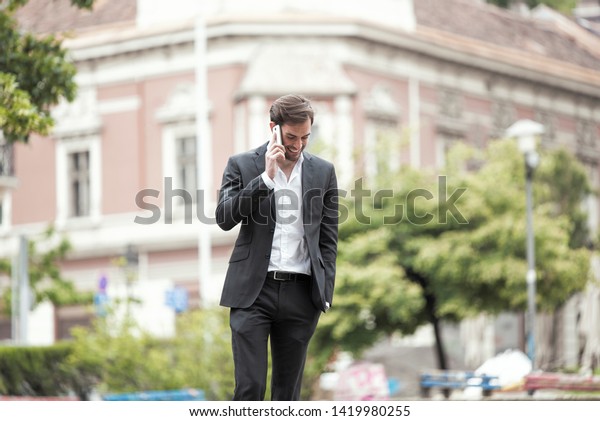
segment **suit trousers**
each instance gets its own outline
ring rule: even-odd
[[[311,299],[311,284],[307,281],[280,281],[267,278],[255,302],[249,308],[231,308],[230,313],[230,324],[232,335],[232,344],[235,375],[235,387],[233,400],[255,401],[264,399],[266,387],[268,364],[268,343],[270,340],[272,369],[271,378],[271,400],[299,400],[301,384],[309,341],[314,333],[320,314]]]

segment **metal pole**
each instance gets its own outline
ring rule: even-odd
[[[209,215],[208,211],[212,210],[213,194],[211,194],[212,186],[212,147],[210,139],[208,112],[207,54],[207,38],[205,18],[206,9],[202,6],[195,22],[195,52],[196,66],[195,70],[196,94],[196,115],[197,187],[202,192],[196,203],[198,207],[205,206],[201,211],[203,215]],[[212,246],[211,226],[207,224],[198,228],[198,278],[201,307],[206,307],[208,303],[207,298],[211,282],[210,278],[211,274]]]
[[[13,343],[18,343],[19,337],[19,268],[19,257],[18,253],[12,257],[11,272],[11,338]]]
[[[138,251],[132,244],[128,244],[126,248],[125,257],[126,262],[125,265],[126,299],[126,317],[128,322],[130,321],[131,313],[132,289],[133,282],[135,281],[138,269],[139,258],[138,257]]]
[[[532,188],[533,168],[528,164],[526,156],[526,207],[527,239],[526,248],[528,268],[526,277],[528,305],[527,336],[527,351],[532,364],[532,370],[535,370],[535,329],[536,307],[536,282],[535,259],[534,243],[533,220],[533,205]]]
[[[29,281],[28,264],[28,241],[26,236],[20,236],[19,261],[18,273],[19,279],[19,343],[23,344],[27,342],[28,338],[28,319],[30,303]]]

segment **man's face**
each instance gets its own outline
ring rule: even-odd
[[[281,126],[282,142],[286,150],[285,154],[286,160],[292,161],[296,161],[299,159],[302,152],[308,143],[311,130],[311,125],[310,118],[304,122],[299,124],[285,124]]]

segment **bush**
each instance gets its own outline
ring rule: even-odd
[[[73,351],[68,358],[68,365],[73,372],[74,384],[83,391],[91,384],[95,384],[99,393],[124,393],[148,390],[168,390],[188,388],[203,389],[209,400],[223,400],[231,398],[234,385],[233,367],[227,313],[225,309],[215,308],[206,310],[190,311],[178,316],[175,337],[167,339],[158,339],[141,330],[136,324],[130,321],[117,321],[111,317],[98,319],[92,328],[75,328],[72,332],[74,338]]]
[[[149,390],[202,389],[209,400],[230,400],[233,394],[234,384],[233,361],[227,308],[214,308],[187,312],[178,316],[175,337],[166,339],[158,339],[141,330],[134,322],[123,320],[119,321],[110,315],[97,319],[90,328],[77,327],[72,330],[73,340],[46,347],[0,347],[0,395],[27,396],[62,396],[74,394],[82,400],[88,400],[93,390],[99,393],[129,393]],[[302,399],[310,399],[313,388],[323,369],[323,356],[311,348],[303,383]],[[270,398],[270,384],[265,397]]]
[[[55,345],[43,347],[19,347],[13,346],[0,348],[0,394],[15,396],[64,396],[74,391],[73,372],[66,368],[64,364],[71,352],[71,346],[67,343],[60,343]]]

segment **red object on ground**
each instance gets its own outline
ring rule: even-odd
[[[524,389],[531,392],[536,390],[545,389],[572,390],[575,391],[600,391],[600,376],[589,376],[553,373],[538,373],[536,374],[530,374],[525,377]]]
[[[0,401],[80,401],[77,397],[66,396],[62,397],[50,396],[6,396],[0,395]]]

